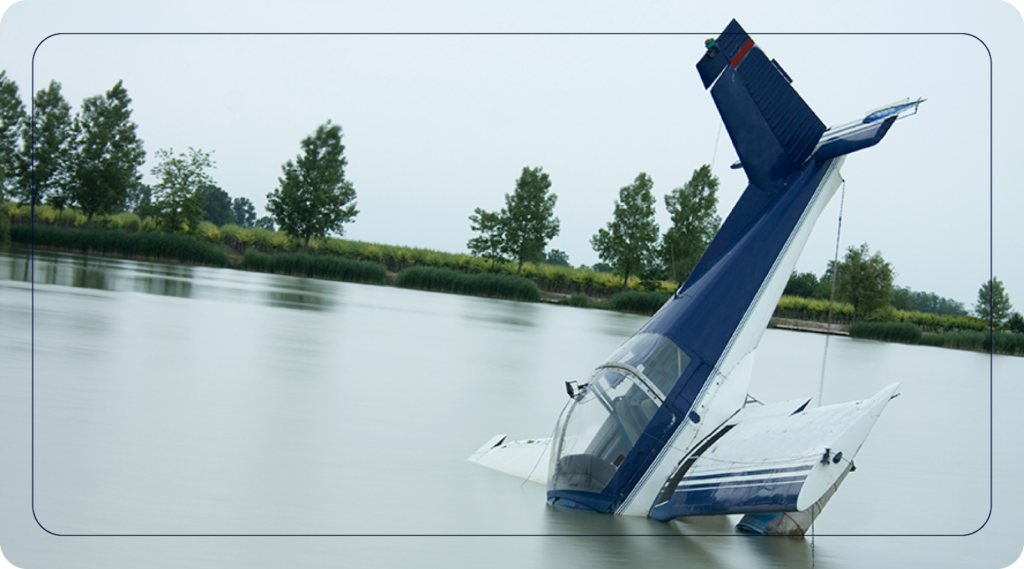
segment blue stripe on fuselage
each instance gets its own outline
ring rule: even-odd
[[[827,172],[830,161],[806,164],[786,185],[786,189],[762,199],[763,191],[749,185],[740,201],[761,206],[754,211],[744,211],[745,226],[724,235],[720,232],[712,243],[728,238],[728,243],[717,244],[717,259],[700,275],[688,280],[681,289],[681,294],[665,304],[637,333],[659,333],[673,340],[691,359],[690,365],[667,396],[665,406],[660,407],[639,439],[602,492],[602,506],[617,509],[647,472],[672,436],[682,425],[730,342],[773,268]]]

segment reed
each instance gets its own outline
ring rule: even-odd
[[[570,306],[582,308],[590,308],[595,307],[595,303],[586,295],[582,293],[574,293],[564,302]]]
[[[37,225],[34,230],[35,245],[49,248],[144,259],[167,259],[187,263],[217,266],[227,266],[230,260],[222,249],[187,235],[142,232],[130,234],[121,230],[89,229],[74,229]],[[33,242],[32,226],[14,226],[11,232],[12,241],[27,244]]]
[[[649,315],[653,314],[672,297],[673,294],[659,291],[626,291],[614,295],[611,299],[611,309],[619,311]]]
[[[303,277],[379,284],[385,282],[388,274],[382,265],[365,261],[346,259],[329,255],[312,255],[305,253],[280,253],[271,255],[250,249],[244,253],[241,267],[246,270],[283,274]]]
[[[952,330],[942,333],[922,332],[920,326],[907,322],[880,322],[864,321],[850,325],[849,329],[850,337],[913,344],[987,352],[991,351],[998,354],[1024,356],[1024,334],[1005,332],[995,332],[990,336],[989,331],[967,330]]]
[[[431,291],[446,292],[515,300],[532,301],[540,301],[540,290],[536,283],[523,277],[486,273],[469,274],[445,268],[429,267],[411,267],[399,273],[395,284],[400,287]]]
[[[905,322],[875,322],[863,321],[849,325],[849,335],[854,338],[879,340],[883,341],[916,344],[921,340],[922,332],[919,326]]]

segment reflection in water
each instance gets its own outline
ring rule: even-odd
[[[151,277],[137,276],[133,281],[133,291],[164,296],[171,296],[185,298],[190,298],[192,295],[192,283],[184,279]]]
[[[649,519],[602,515],[586,512],[547,507],[544,516],[544,534],[577,536],[545,541],[546,557],[563,561],[566,566],[596,567],[613,567],[634,566],[651,567],[665,565],[667,560],[674,560],[668,566],[712,568],[739,566],[793,568],[828,567],[812,557],[810,538],[748,535],[737,532],[733,529],[740,516],[716,516],[687,518],[666,523]]]
[[[273,290],[268,291],[266,295],[267,302],[269,306],[319,311],[326,311],[333,307],[334,303],[332,299],[335,288],[332,283],[305,278],[294,278],[288,277],[276,281],[277,287]]]
[[[10,281],[29,282],[32,265],[35,283],[120,292],[132,292],[180,298],[197,298],[213,300],[244,301],[254,297],[270,306],[297,309],[321,311],[329,310],[335,305],[336,283],[274,275],[254,275],[219,269],[106,258],[80,254],[49,251],[36,251],[34,264],[29,262],[30,250],[22,248],[9,248],[0,255],[0,277]]]
[[[528,303],[510,301],[492,302],[476,302],[466,303],[466,308],[470,309],[461,313],[461,317],[466,320],[498,327],[506,325],[530,327],[536,327],[536,305]]]

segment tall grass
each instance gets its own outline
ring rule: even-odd
[[[243,256],[242,269],[315,278],[379,284],[385,282],[387,275],[386,269],[380,264],[325,255],[312,255],[305,253],[280,253],[271,255],[248,249]]]
[[[52,248],[90,253],[125,256],[134,258],[157,259],[168,259],[189,263],[219,266],[227,266],[229,262],[228,256],[221,248],[205,243],[194,237],[175,234],[142,232],[131,234],[118,230],[92,229],[73,229],[50,226],[35,226],[35,245]],[[11,227],[11,241],[28,244],[32,241],[32,227],[22,225]]]
[[[852,324],[849,328],[850,337],[869,339],[987,352],[991,351],[1000,354],[1024,356],[1024,334],[1004,332],[995,332],[990,336],[989,331],[965,330],[953,330],[942,333],[923,333],[920,326],[906,322],[877,322],[865,321]]]
[[[396,286],[431,291],[446,292],[515,300],[532,301],[540,301],[540,289],[534,282],[524,278],[515,276],[486,273],[469,274],[449,269],[433,267],[411,267],[400,272],[396,281]]]
[[[864,321],[851,324],[848,330],[851,338],[872,339],[891,342],[898,342],[912,344],[918,344],[923,334],[919,326],[904,322],[871,322]]]
[[[611,299],[611,308],[614,310],[649,315],[653,314],[672,297],[671,293],[656,291],[626,291],[614,295]]]

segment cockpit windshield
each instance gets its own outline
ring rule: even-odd
[[[594,372],[588,383],[582,385],[573,402],[562,416],[556,429],[548,490],[571,490],[600,492],[612,478],[689,363],[690,358],[669,339],[659,334],[644,333],[633,336]]]

